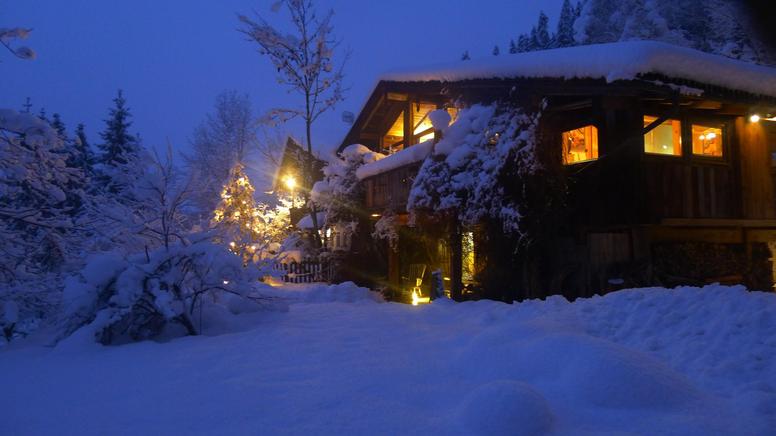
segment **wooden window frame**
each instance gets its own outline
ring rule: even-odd
[[[710,164],[716,164],[721,165],[730,163],[731,149],[731,141],[733,134],[732,127],[732,121],[726,117],[722,117],[706,116],[694,114],[682,114],[673,116],[665,113],[656,116],[656,113],[644,112],[641,119],[645,116],[657,117],[658,125],[665,121],[674,119],[680,121],[681,125],[681,134],[682,140],[681,155],[673,155],[645,152],[643,137],[647,132],[645,131],[646,127],[642,129],[642,155],[647,158],[652,159],[658,159],[681,160],[689,163]],[[722,147],[722,156],[706,156],[693,153],[692,144],[693,137],[692,130],[692,125],[721,126],[723,142]]]
[[[730,151],[731,136],[730,121],[726,119],[699,117],[687,117],[687,123],[686,134],[689,139],[689,155],[692,161],[706,163],[728,163],[731,150]],[[701,125],[711,127],[719,126],[721,131],[722,143],[722,156],[712,156],[693,153],[693,146],[692,142],[693,138],[692,125]]]
[[[641,117],[643,125],[643,121],[644,117],[652,117],[657,118],[653,122],[646,126],[642,127],[641,136],[641,151],[643,155],[650,158],[665,159],[682,159],[687,156],[686,143],[687,145],[686,130],[687,122],[685,118],[680,116],[672,116],[669,114],[643,113]],[[680,125],[680,154],[670,154],[647,152],[646,147],[645,136],[650,132],[664,123],[673,120],[679,121]]]
[[[590,121],[585,121],[587,122],[574,124],[573,127],[565,127],[561,129],[559,134],[560,138],[561,160],[562,167],[570,167],[575,165],[588,164],[598,161],[601,158],[600,135],[601,128],[595,123]],[[567,163],[564,158],[563,134],[570,131],[591,127],[595,129],[595,142],[596,156],[595,158]]]

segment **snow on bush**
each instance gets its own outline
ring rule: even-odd
[[[206,240],[186,245],[178,243],[146,253],[123,258],[110,254],[94,258],[80,274],[69,279],[65,287],[66,315],[68,319],[66,335],[86,324],[88,331],[94,333],[94,339],[103,344],[111,344],[157,338],[171,325],[182,326],[184,334],[197,335],[200,330],[195,317],[195,311],[218,300],[222,294],[231,294],[258,301],[263,298],[253,292],[259,273],[255,268],[243,268],[242,260],[223,247]]]
[[[466,224],[473,224],[486,217],[491,217],[501,221],[505,230],[511,232],[519,231],[523,208],[516,196],[506,195],[502,180],[508,170],[515,171],[516,176],[530,176],[540,167],[535,156],[536,140],[536,129],[541,114],[528,114],[508,104],[495,103],[490,105],[477,104],[460,111],[457,121],[444,130],[442,139],[436,144],[433,155],[425,160],[414,182],[409,196],[407,209],[412,212],[427,210],[438,212],[448,211],[457,215],[460,221]]]
[[[360,144],[352,144],[344,149],[337,158],[331,159],[323,169],[324,179],[314,185],[311,196],[312,201],[321,208],[325,215],[326,221],[326,226],[332,227],[336,226],[355,232],[363,188],[357,175],[358,169],[365,165],[382,159],[384,155],[372,151]]]
[[[392,211],[386,211],[374,225],[374,229],[371,236],[376,239],[381,239],[387,241],[390,248],[395,251],[398,249],[399,236],[398,231],[399,223],[396,214]]]

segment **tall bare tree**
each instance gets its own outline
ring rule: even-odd
[[[279,0],[272,9],[277,12],[283,5],[287,9],[294,33],[288,34],[273,26],[257,13],[255,20],[243,15],[238,16],[241,26],[238,30],[257,44],[259,53],[269,57],[278,72],[278,82],[301,95],[304,103],[294,107],[281,107],[272,109],[268,114],[269,119],[281,122],[300,117],[304,120],[306,133],[306,143],[308,154],[305,169],[306,186],[312,186],[314,160],[312,140],[312,126],[319,117],[344,99],[343,76],[343,69],[348,56],[344,55],[341,62],[335,65],[333,56],[340,43],[333,35],[333,27],[331,23],[333,11],[329,11],[319,18],[315,10],[312,0]],[[310,205],[313,228],[313,236],[316,246],[320,247],[319,226],[315,205],[308,201]],[[310,192],[304,192],[307,201]]]

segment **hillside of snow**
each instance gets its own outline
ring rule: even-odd
[[[53,348],[17,345],[0,349],[0,435],[76,434],[81,435],[160,434],[463,434],[584,435],[588,434],[765,435],[776,429],[776,295],[728,287],[629,290],[569,303],[559,297],[510,305],[489,301],[458,303],[444,301],[418,307],[383,302],[369,291],[347,284],[288,287],[274,291],[288,303],[286,311],[249,311],[229,319],[203,336],[109,347],[65,341]]]

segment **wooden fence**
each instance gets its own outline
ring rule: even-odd
[[[329,270],[328,265],[318,261],[310,260],[306,260],[301,262],[292,261],[287,263],[281,263],[276,266],[276,270],[280,272],[282,280],[287,283],[302,283],[325,282],[329,282]]]

